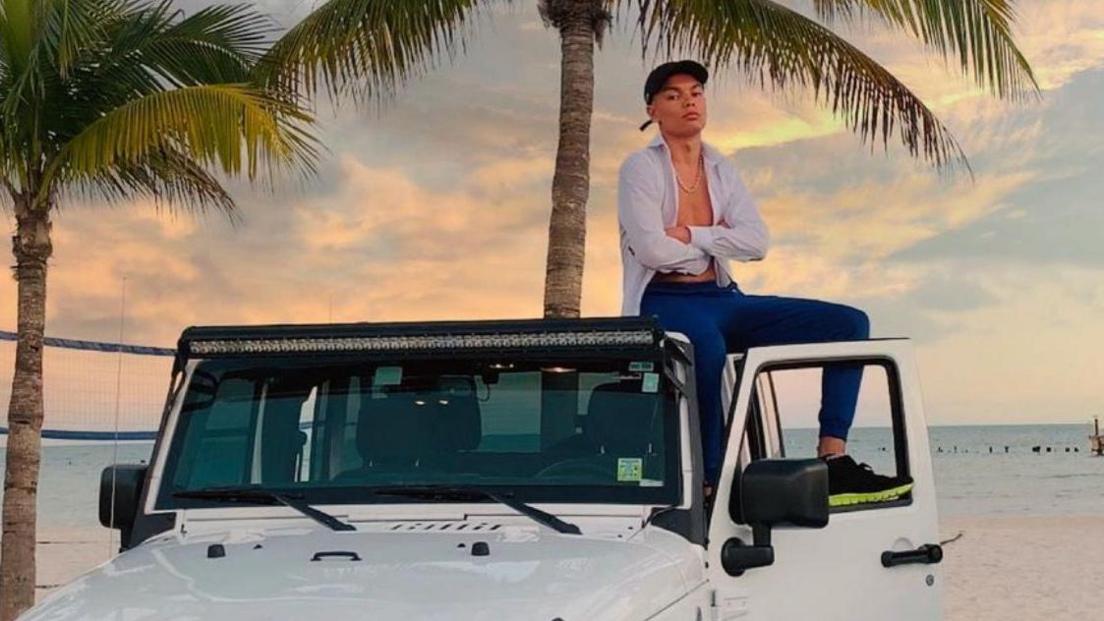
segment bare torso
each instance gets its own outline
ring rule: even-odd
[[[675,226],[713,226],[713,214],[706,176],[702,170],[700,181],[696,187],[691,187],[697,173],[696,166],[681,166],[676,164],[676,172],[678,176],[693,192],[687,192],[676,182],[676,189],[679,193],[678,210]],[[656,274],[652,280],[666,282],[707,282],[716,280],[716,273],[712,258],[709,267],[702,273],[697,275],[661,272]]]

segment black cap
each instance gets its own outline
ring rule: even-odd
[[[653,98],[664,86],[669,78],[675,75],[684,74],[692,76],[705,86],[709,76],[708,70],[700,63],[690,60],[683,60],[661,64],[652,70],[645,81],[644,90],[644,99],[646,104],[650,104]],[[649,119],[640,128],[641,132],[653,122]]]

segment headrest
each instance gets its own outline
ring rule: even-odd
[[[472,450],[478,446],[482,438],[481,416],[475,381],[469,376],[444,376],[439,378],[433,394],[436,398],[432,412],[432,423],[439,438],[439,445],[450,447],[454,450]]]
[[[606,454],[622,457],[643,456],[652,452],[649,446],[653,441],[655,431],[659,422],[660,402],[655,393],[641,393],[641,379],[634,379],[602,384],[595,387],[589,399],[587,411],[587,429],[592,441],[602,447]]]
[[[359,421],[357,427],[357,444],[365,461],[393,457],[416,459],[436,453],[475,449],[481,440],[482,434],[480,412],[473,379],[463,376],[445,376],[426,379],[416,377],[404,379],[402,385],[377,387],[371,392],[362,395]]]
[[[383,392],[362,395],[357,430],[357,445],[365,462],[391,458],[404,458],[415,459],[427,450],[428,418],[423,410],[415,406],[413,394],[402,392]]]

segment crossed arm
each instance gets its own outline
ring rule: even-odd
[[[746,261],[760,260],[764,257],[769,243],[767,230],[761,220],[744,223],[747,229],[741,232],[732,232],[733,227],[722,218],[716,226],[693,226],[681,225],[664,229],[666,235],[685,244],[694,245],[716,256]],[[695,230],[698,242],[694,244]],[[709,252],[710,248],[717,252]]]
[[[645,266],[657,271],[699,274],[709,268],[711,257],[748,261],[760,260],[765,256],[769,241],[768,231],[750,194],[732,170],[734,188],[732,192],[726,192],[716,207],[721,216],[718,224],[710,226],[687,226],[665,227],[662,222],[662,181],[633,161],[629,161],[621,168],[618,200],[619,218],[630,252]]]
[[[689,227],[684,225],[677,226],[665,229],[665,233],[667,236],[677,240],[685,244],[690,244],[691,240],[691,233]],[[723,220],[721,225],[724,225]]]

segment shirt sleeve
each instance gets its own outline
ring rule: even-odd
[[[668,236],[662,221],[662,179],[643,162],[641,157],[632,157],[622,165],[619,176],[618,199],[618,213],[621,230],[630,253],[644,266],[657,271],[702,274],[710,266],[710,259],[706,251]]]
[[[760,215],[756,204],[731,163],[725,163],[730,168],[726,171],[727,185],[733,189],[726,192],[721,207],[722,220],[727,226],[718,225],[710,226],[689,226],[692,245],[713,256],[741,261],[754,261],[764,259],[769,245],[769,232]]]

